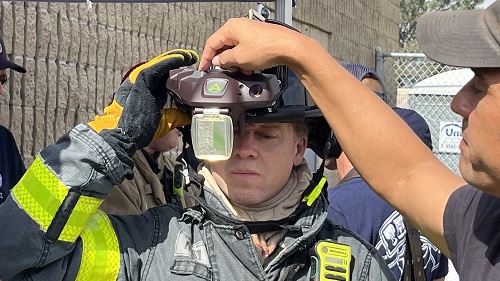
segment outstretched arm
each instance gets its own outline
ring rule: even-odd
[[[148,145],[154,137],[162,118],[163,108],[166,98],[165,86],[170,70],[195,63],[199,57],[193,51],[181,50],[174,50],[160,55],[133,71],[125,83],[117,90],[113,104],[106,110],[107,115],[86,124],[78,125],[52,145],[42,150],[31,166],[13,190],[11,196],[0,207],[0,280],[21,279],[59,280],[66,279],[94,280],[98,277],[104,280],[116,279],[120,264],[120,251],[116,234],[107,215],[96,210],[109,193],[113,184],[120,183],[126,176],[131,174],[133,163],[130,159],[137,149]],[[168,121],[160,130],[168,131],[184,120],[175,120],[179,115],[167,116]]]
[[[0,206],[0,277],[4,280],[30,276],[35,279],[40,275],[46,276],[41,279],[62,280],[65,275],[70,279],[75,279],[79,271],[79,262],[82,256],[82,242],[98,233],[102,234],[101,230],[83,231],[90,220],[97,221],[103,225],[110,225],[106,216],[95,215],[105,193],[111,189],[112,181],[122,177],[126,174],[124,168],[113,149],[94,131],[89,126],[81,124],[60,138],[57,143],[48,147],[41,152],[15,187],[6,202]],[[119,255],[119,251],[105,250],[100,253],[108,260],[113,256]],[[107,235],[111,241],[116,240],[111,231]],[[79,188],[84,188],[88,190],[85,195]],[[52,268],[48,273],[44,268]],[[103,276],[110,276],[103,272]],[[31,272],[26,270],[32,268]]]
[[[352,76],[325,51],[318,42],[295,31],[276,25],[244,19],[231,19],[208,39],[200,63],[200,69],[206,69],[212,63],[226,68],[248,70],[262,69],[281,64],[288,65],[301,80],[325,116],[347,155],[359,172],[379,195],[396,208],[414,224],[437,246],[445,253],[449,253],[443,234],[443,214],[448,199],[452,192],[466,183],[463,179],[453,173],[443,165],[415,135],[407,125],[379,98]]]

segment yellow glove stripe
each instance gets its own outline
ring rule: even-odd
[[[139,66],[132,71],[129,76],[131,83],[135,83],[137,78],[137,77],[141,71],[145,69],[166,59],[169,59],[175,57],[179,57],[183,59],[184,61],[185,57],[185,56],[189,56],[190,60],[192,63],[199,61],[199,55],[195,52],[191,50],[179,49],[175,49],[161,54],[157,56],[151,60]],[[195,58],[194,62],[193,61],[193,58]]]
[[[121,116],[123,111],[123,107],[114,99],[113,99],[112,103],[104,109],[104,114],[110,114],[119,117]]]
[[[306,202],[307,206],[309,206],[309,208],[318,197],[320,195],[323,188],[326,182],[326,178],[324,177],[322,177],[320,181],[314,189],[307,195],[303,198],[302,202]]]
[[[88,122],[88,125],[92,127],[98,134],[104,129],[112,129],[116,128],[121,115],[123,110],[123,108],[115,99],[111,104],[104,109],[104,114],[106,115],[100,116],[96,116],[93,121]]]
[[[83,250],[81,263],[76,281],[99,280],[107,281],[110,280],[117,280],[120,264],[120,254],[118,240],[115,232],[107,215],[99,210],[89,220],[85,228],[81,234],[83,245]]]
[[[43,164],[38,156],[12,191],[14,198],[30,217],[41,226],[45,232],[52,222],[57,211],[68,193],[68,188]],[[90,197],[81,196],[63,229],[59,239],[60,241],[74,242],[78,237],[85,226],[88,220],[95,212],[103,200]]]
[[[192,121],[187,114],[176,108],[163,109],[163,110],[160,122],[158,128],[155,133],[154,140],[161,138],[168,134],[172,130],[177,127],[183,126],[188,124]]]
[[[173,58],[175,57],[180,58],[184,60],[184,56],[181,54],[172,54],[172,51],[176,51],[174,50],[167,52],[161,54],[149,61],[141,65],[132,71],[129,76],[131,83],[135,83],[138,75],[139,75],[141,71],[160,62],[164,60]],[[177,49],[189,54],[192,54],[189,52],[184,50],[178,49]]]

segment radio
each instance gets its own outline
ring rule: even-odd
[[[350,246],[336,242],[332,240],[321,240],[315,244],[313,248],[310,249],[311,261],[311,280],[333,280],[350,281],[350,276],[351,250]]]

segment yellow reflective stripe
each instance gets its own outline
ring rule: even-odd
[[[89,219],[89,217],[93,215],[101,204],[103,200],[91,197],[81,196],[78,201],[73,210],[60,236],[59,240],[74,242],[80,234],[84,228],[86,224]]]
[[[62,201],[65,197],[67,193],[67,188],[42,164],[40,159],[36,158],[33,163],[12,191],[13,195],[17,201],[26,212],[46,231],[51,222]],[[58,188],[60,184],[64,188]],[[51,192],[52,189],[56,192]]]
[[[120,255],[117,236],[115,232],[107,215],[100,210],[91,217],[81,235],[83,243],[83,251],[81,265],[76,280],[80,281],[95,280],[116,280],[117,278],[120,265]]]
[[[312,191],[307,195],[303,198],[302,202],[306,202],[307,206],[311,206],[313,203],[321,193],[324,185],[325,185],[326,181],[326,177],[322,177],[320,181]]]
[[[29,215],[46,231],[52,222],[58,209],[62,203],[68,192],[68,188],[42,163],[41,159],[37,157],[33,163],[12,191],[13,195],[19,204],[25,211]],[[102,200],[90,197],[81,196],[67,222],[59,238],[60,241],[74,242],[80,234],[88,220],[101,204]]]

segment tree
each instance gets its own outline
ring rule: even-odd
[[[416,42],[415,35],[417,19],[423,14],[429,11],[440,10],[442,11],[447,10],[474,9],[485,0],[401,0],[400,5],[400,18],[399,41],[400,47],[406,51],[418,49]]]

